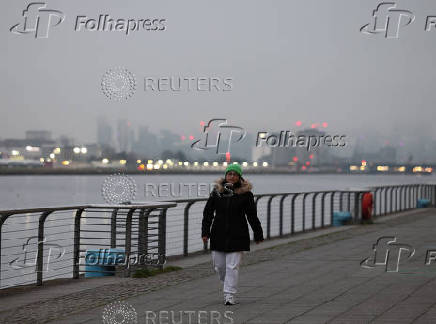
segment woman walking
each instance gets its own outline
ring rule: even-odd
[[[257,215],[257,210],[252,191],[252,185],[242,177],[242,170],[239,164],[231,164],[226,168],[225,177],[217,180],[214,189],[211,193],[203,212],[202,229],[202,238],[205,243],[210,237],[210,247],[212,258],[213,266],[223,284],[224,300],[224,305],[235,305],[235,296],[237,289],[240,263],[243,255],[243,251],[250,251],[250,240],[247,219],[254,233],[254,241],[258,244],[264,240],[262,227]]]

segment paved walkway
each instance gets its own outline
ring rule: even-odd
[[[219,290],[219,281],[211,268],[210,260],[199,264],[193,264],[183,270],[143,279],[125,279],[89,289],[84,289],[51,298],[46,296],[39,301],[19,305],[18,296],[1,297],[0,323],[41,323],[51,321],[55,323],[102,323],[102,315],[105,305],[113,301],[124,301],[136,309],[139,323],[248,323],[252,324],[303,323],[436,323],[436,265],[424,266],[427,248],[436,248],[436,210],[430,209],[411,212],[392,217],[380,218],[375,225],[353,226],[337,231],[308,233],[312,238],[301,239],[273,247],[257,250],[244,255],[240,278],[239,304],[232,306],[222,306],[222,295]],[[412,245],[417,251],[409,261],[400,264],[399,272],[385,272],[383,266],[367,269],[360,267],[360,261],[372,255],[372,246],[380,236],[395,236],[398,242]],[[5,307],[9,300],[15,301],[15,306]],[[160,315],[161,321],[150,319]],[[197,259],[203,262],[204,255]]]

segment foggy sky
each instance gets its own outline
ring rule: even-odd
[[[293,130],[295,121],[300,120],[305,124],[328,122],[331,132],[373,137],[436,140],[436,131],[434,125],[436,95],[435,80],[436,30],[424,32],[426,15],[436,15],[435,0],[397,1],[398,8],[412,11],[416,16],[414,23],[401,29],[399,39],[385,39],[381,35],[371,36],[360,33],[359,28],[372,21],[372,12],[380,1],[343,0],[328,1],[290,0],[186,1],[48,1],[48,8],[60,10],[66,15],[66,21],[51,29],[49,39],[36,39],[31,35],[17,35],[9,32],[10,27],[22,21],[22,12],[29,2],[10,0],[2,2],[0,26],[1,79],[0,138],[23,138],[25,130],[45,129],[53,131],[54,137],[64,134],[84,142],[94,142],[96,138],[96,118],[102,114],[114,123],[121,118],[129,119],[133,126],[146,125],[156,132],[165,127],[181,135],[199,131],[199,122],[215,118],[226,118],[252,132],[259,130]],[[143,91],[143,78],[148,76],[233,77],[233,89],[229,92],[150,93]],[[77,14],[97,19],[100,14],[109,14],[114,18],[138,18],[161,17],[166,19],[166,30],[159,32],[138,31],[127,36],[121,32],[75,32],[73,28]],[[139,89],[127,102],[112,102],[102,94],[100,86],[101,77],[109,68],[123,66],[136,75]]]

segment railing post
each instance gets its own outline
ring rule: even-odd
[[[400,211],[401,207],[400,205],[401,195],[401,186],[397,186],[396,188],[395,186],[395,195],[396,199],[395,206],[395,212],[396,212]]]
[[[334,206],[334,197],[336,193],[337,192],[332,192],[331,196],[330,200],[331,198],[330,209],[330,226],[334,225],[333,224],[333,220]]]
[[[1,276],[2,252],[2,227],[4,223],[9,216],[10,215],[4,214],[0,214],[0,288],[1,286]]]
[[[312,197],[312,230],[315,230],[315,226],[316,210],[316,197],[318,196],[319,192],[315,193],[314,193]]]
[[[342,211],[343,209],[343,192],[340,192],[339,206],[339,210]]]
[[[188,242],[189,236],[188,238],[189,232],[189,210],[191,206],[195,203],[195,201],[191,201],[189,202],[188,202],[184,209],[184,222],[183,241],[183,252],[184,256],[187,256],[188,254]],[[207,243],[204,243],[204,249],[207,250]]]
[[[394,210],[394,187],[391,187],[391,199],[390,204],[391,208],[390,209],[390,214],[391,212],[391,215]]]
[[[379,201],[377,197],[377,195],[379,192],[380,188],[375,188],[374,195],[373,205],[374,211],[374,216],[380,215],[377,212],[378,207],[379,203],[378,203]]]
[[[396,209],[397,207],[397,188],[395,185],[393,188],[392,186],[392,191],[391,196],[393,197],[392,202],[391,209],[391,213],[393,213],[397,211]]]
[[[111,238],[110,247],[112,248],[116,248],[116,244],[117,228],[117,218],[118,208],[116,208],[112,211],[111,218]]]
[[[406,187],[404,186],[402,186],[400,190],[401,202],[400,206],[400,210],[402,211],[406,209]]]
[[[267,207],[267,239],[270,239],[271,225],[271,207],[272,199],[276,196],[272,194],[268,200]]]
[[[433,185],[433,205],[436,205],[436,185]],[[1,227],[0,229],[1,231]],[[0,240],[1,242],[1,238]]]
[[[283,194],[280,200],[280,204],[279,227],[279,236],[282,236],[283,234],[283,209],[284,199],[290,194]]]
[[[303,193],[303,198],[302,205],[303,203],[302,214],[302,232],[305,232],[305,201],[308,194],[309,193]]]
[[[361,208],[360,207],[360,203],[359,198],[361,193],[359,192],[355,192],[354,197],[355,201],[354,202],[354,223],[358,223],[357,222],[359,219],[359,212]]]
[[[147,209],[142,208],[140,211],[139,215],[138,228],[138,257],[141,257],[148,253],[148,224],[149,216],[152,211],[154,208]]]
[[[325,225],[325,219],[324,221],[325,213],[325,198],[328,193],[329,192],[324,192],[321,197],[322,201],[321,199],[321,227],[323,228]]]
[[[387,208],[388,202],[388,187],[384,188],[385,195],[384,208],[384,215],[387,215],[388,207]]]
[[[79,279],[80,261],[80,240],[81,220],[81,216],[84,210],[85,209],[79,209],[76,211],[75,218],[74,232],[73,261],[73,279]]]
[[[159,258],[160,268],[163,269],[166,257],[166,216],[167,208],[163,208],[160,213],[159,219],[159,223],[158,242],[159,240],[158,248]]]
[[[126,222],[125,243],[125,256],[127,260],[126,265],[125,274],[126,276],[130,276],[130,267],[129,260],[131,252],[131,240],[132,220],[133,214],[135,210],[135,208],[131,208],[128,212],[126,218]]]
[[[43,253],[44,245],[43,246],[44,240],[44,226],[46,218],[53,212],[51,211],[47,211],[42,213],[39,219],[38,233],[37,252],[37,262],[36,266],[37,274],[37,286],[41,286],[43,282],[43,265],[44,257]]]
[[[413,208],[413,197],[414,187],[412,184],[410,187],[409,185],[408,204],[408,208],[411,209]]]
[[[294,234],[295,232],[295,201],[299,194],[297,193],[293,195],[291,202],[291,234]]]

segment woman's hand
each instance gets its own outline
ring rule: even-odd
[[[207,244],[208,238],[207,236],[203,236],[202,239],[205,244],[206,242]]]

